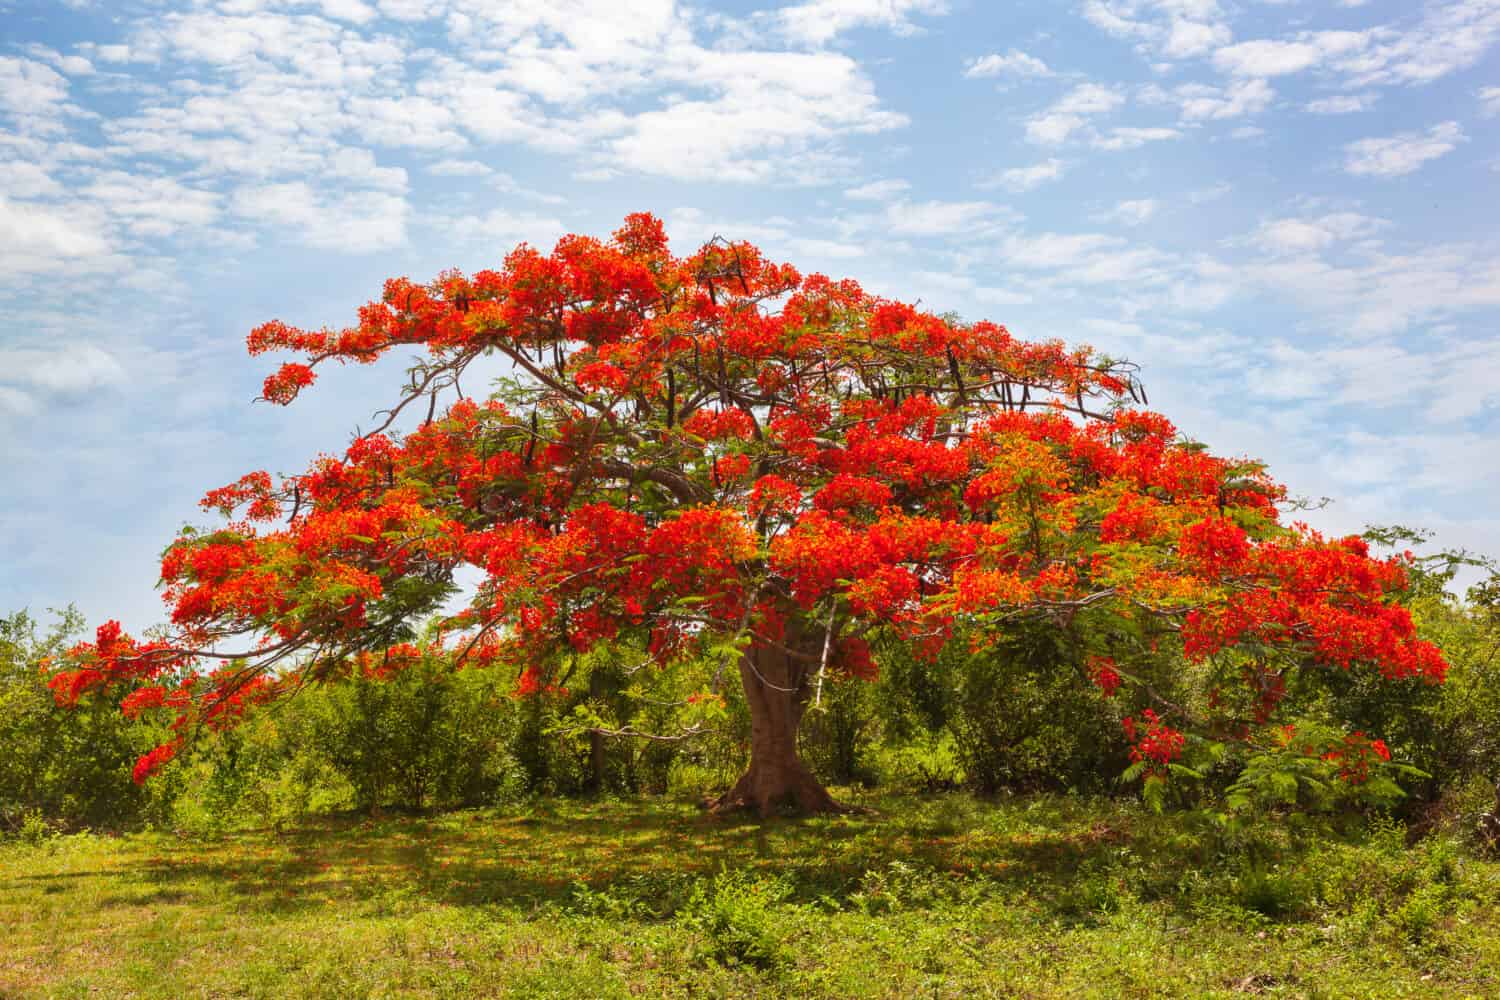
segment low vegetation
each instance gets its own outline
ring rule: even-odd
[[[1500,991],[1500,864],[1472,859],[1442,836],[1408,849],[1402,827],[1387,822],[1350,832],[1277,823],[1249,834],[1119,801],[1043,796],[984,802],[962,793],[917,797],[850,791],[867,810],[850,816],[761,822],[715,817],[674,800],[542,800],[502,811],[459,811],[438,816],[332,817],[285,832],[245,831],[210,839],[186,839],[164,833],[47,835],[0,846],[0,996],[710,996],[1487,997]]]

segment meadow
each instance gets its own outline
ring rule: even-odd
[[[1476,860],[1453,839],[1434,835],[1409,846],[1401,825],[1378,821],[1341,830],[1286,821],[1226,828],[1202,813],[1155,813],[1131,801],[1049,796],[985,800],[961,793],[921,796],[843,791],[862,808],[849,816],[762,820],[713,816],[674,798],[538,799],[496,810],[321,817],[284,830],[239,831],[197,838],[150,830],[120,836],[48,833],[0,841],[0,993],[4,997],[1245,997],[1492,997],[1500,994],[1500,863]]]

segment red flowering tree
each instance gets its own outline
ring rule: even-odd
[[[1255,463],[1218,458],[1180,439],[1168,419],[1148,411],[1132,366],[1054,341],[1026,343],[992,322],[959,323],[766,258],[752,245],[716,240],[684,258],[673,255],[657,219],[634,214],[609,241],[568,235],[548,254],[522,245],[496,270],[442,274],[429,285],[394,278],[347,330],[306,330],[271,321],[248,335],[251,354],[285,349],[303,356],[266,379],[264,398],[286,405],[331,363],[371,362],[393,349],[426,349],[381,427],[294,477],[255,472],[203,499],[230,520],[214,531],[186,531],[165,550],[161,573],[171,624],[153,641],[136,641],[107,624],[53,680],[60,699],[115,681],[139,682],[125,710],[175,710],[179,738],[141,760],[138,778],[166,762],[197,725],[227,725],[249,704],[357,670],[394,670],[418,656],[409,627],[451,598],[457,568],[478,566],[484,579],[466,610],[444,621],[439,640],[457,661],[515,663],[520,694],[547,688],[566,658],[605,642],[636,649],[659,663],[730,649],[752,720],[749,767],[719,807],[837,809],[797,756],[798,725],[827,682],[872,677],[871,639],[907,642],[930,655],[958,635],[971,644],[1010,628],[1054,628],[1074,637],[1079,682],[1127,692],[1151,712],[1127,725],[1142,765],[1164,774],[1194,722],[1249,741],[1269,732],[1288,678],[1319,669],[1374,670],[1387,677],[1442,679],[1445,665],[1398,602],[1404,565],[1372,558],[1357,539],[1330,540],[1278,516],[1284,494]],[[489,400],[465,398],[460,379],[471,362],[497,352],[513,371]],[[1208,699],[1198,709],[1155,694],[1159,670],[1191,671]]]

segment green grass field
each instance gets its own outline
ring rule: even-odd
[[[380,819],[337,819],[285,833],[253,832],[200,842],[157,833],[111,838],[83,835],[0,845],[0,996],[210,997],[359,996],[674,997],[1209,997],[1500,997],[1500,864],[1476,862],[1441,840],[1406,849],[1394,827],[1339,840],[1295,837],[1278,823],[1239,843],[1181,817],[1155,816],[1131,804],[1053,798],[984,804],[965,797],[871,797],[867,814],[803,821],[718,819],[669,801],[548,802],[514,810]]]

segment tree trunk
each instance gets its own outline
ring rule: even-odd
[[[751,717],[751,759],[747,770],[734,786],[711,805],[715,813],[751,809],[766,817],[784,806],[803,813],[845,812],[847,808],[835,801],[799,759],[797,747],[798,730],[809,699],[810,684],[817,666],[767,644],[757,643],[745,652],[740,663],[741,678]],[[789,644],[795,641],[790,629],[786,639]]]

